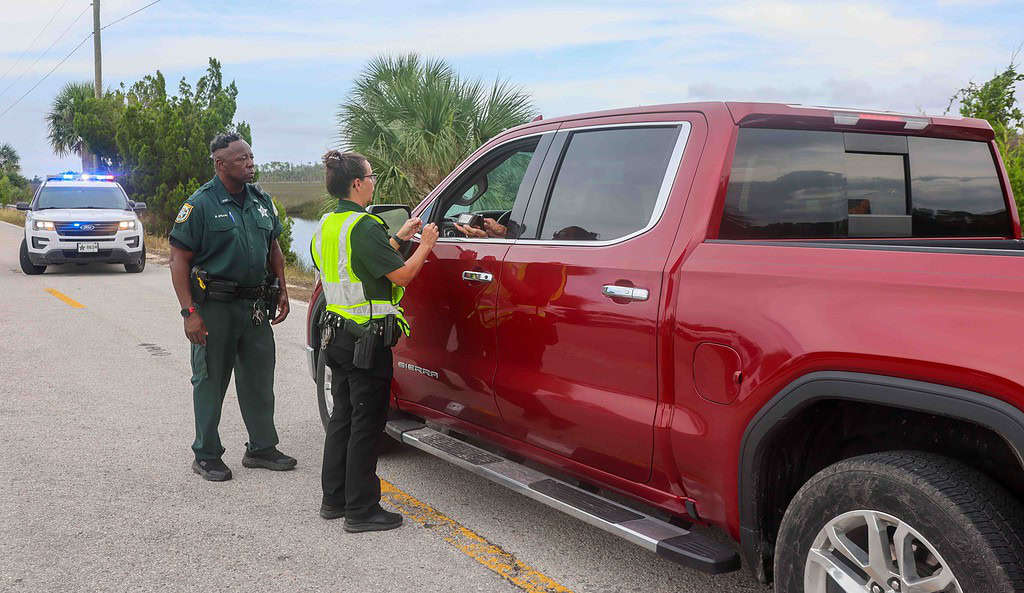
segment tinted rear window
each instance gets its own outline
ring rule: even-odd
[[[720,235],[724,239],[801,238],[1010,236],[1011,226],[992,154],[986,143],[943,139],[894,137],[880,138],[855,133],[741,128],[728,188]]]
[[[90,208],[113,209],[128,209],[127,201],[122,191],[117,186],[95,187],[62,187],[58,185],[46,185],[40,191],[34,209],[61,208]]]

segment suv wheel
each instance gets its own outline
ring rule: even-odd
[[[126,272],[131,273],[140,273],[144,270],[146,263],[146,250],[144,245],[143,247],[140,259],[138,263],[128,264],[124,264]]]
[[[317,357],[316,368],[316,392],[320,417],[325,430],[329,422],[334,409],[334,400],[331,388],[332,369],[326,365],[326,357],[321,351]]]
[[[919,452],[897,451],[860,456],[836,463],[815,475],[796,493],[783,518],[776,548],[774,568],[777,592],[830,593],[834,591],[876,593],[972,592],[1007,593],[1024,590],[1024,542],[1021,538],[1022,509],[1007,491],[980,473],[948,458]]]
[[[46,270],[46,265],[42,266],[34,265],[29,258],[28,253],[27,243],[25,239],[22,240],[20,248],[20,263],[22,271],[27,275],[37,275],[41,274]]]

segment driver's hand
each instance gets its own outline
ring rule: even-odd
[[[487,218],[483,219],[484,226],[487,236],[497,238],[505,238],[507,235],[507,227],[498,223],[495,219]]]
[[[408,219],[396,233],[396,236],[403,240],[408,240],[421,230],[423,225],[422,220],[418,217],[415,217]]]
[[[485,230],[470,226],[454,223],[455,228],[464,234],[467,238],[487,238],[488,234]],[[485,220],[485,226],[486,224],[486,218]]]

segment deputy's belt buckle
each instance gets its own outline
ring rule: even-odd
[[[333,328],[330,324],[325,324],[321,329],[321,338],[320,347],[321,351],[325,351],[333,338]]]

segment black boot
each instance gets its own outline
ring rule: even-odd
[[[284,471],[294,469],[297,463],[296,459],[286,455],[281,452],[274,447],[256,451],[246,450],[242,460],[243,466],[249,468],[263,468],[278,471]]]
[[[403,518],[401,514],[391,512],[380,509],[365,518],[345,518],[344,530],[350,533],[354,533],[370,531],[384,531],[398,528],[403,523]]]
[[[192,465],[192,470],[206,480],[211,481],[226,481],[232,479],[232,471],[219,459],[212,459],[208,460],[195,460]]]
[[[344,507],[339,507],[327,504],[328,503],[322,503],[318,514],[324,519],[328,520],[332,520],[345,517],[345,511]]]

